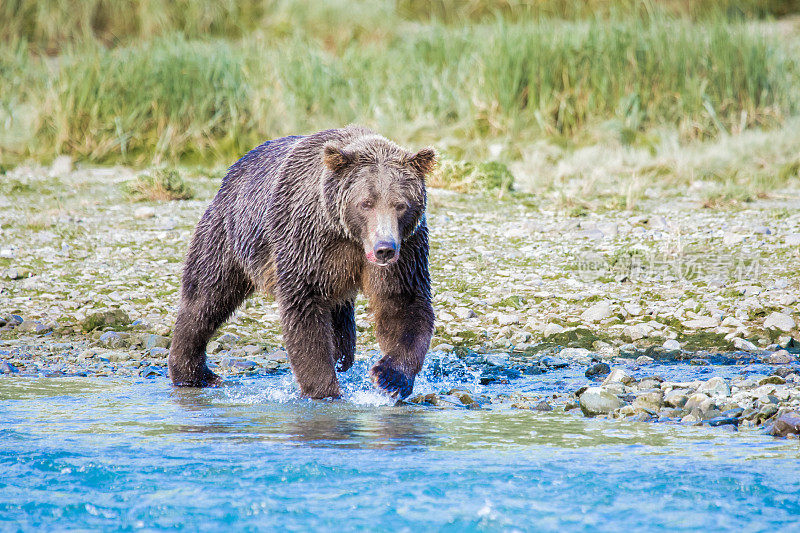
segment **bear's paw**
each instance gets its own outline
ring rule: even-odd
[[[402,399],[407,397],[413,392],[414,377],[408,375],[394,366],[391,361],[382,358],[370,371],[370,375],[373,382],[378,388],[391,397],[397,399]]]

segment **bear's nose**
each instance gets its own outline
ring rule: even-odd
[[[375,257],[379,263],[387,263],[391,261],[395,258],[397,251],[397,244],[391,241],[379,241],[374,248]]]

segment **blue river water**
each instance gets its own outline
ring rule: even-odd
[[[800,446],[796,440],[775,440],[757,429],[733,433],[717,428],[582,418],[578,412],[539,412],[500,408],[476,410],[395,406],[371,391],[363,377],[348,377],[344,401],[314,402],[298,398],[289,374],[248,378],[214,390],[173,390],[165,379],[0,377],[0,531],[143,530],[233,531],[238,530],[338,531],[359,530],[418,531],[800,531]],[[535,383],[566,384],[577,376],[528,376],[513,387],[535,389]],[[435,387],[436,383],[421,383],[418,388]]]

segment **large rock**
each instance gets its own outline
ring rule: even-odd
[[[787,364],[792,363],[796,361],[796,357],[785,349],[781,349],[771,354],[764,358],[764,362],[768,364]]]
[[[620,368],[614,368],[611,372],[606,378],[602,384],[607,385],[613,383],[621,383],[627,385],[633,383],[635,379]]]
[[[683,408],[687,401],[688,397],[684,389],[673,389],[665,395],[664,399],[664,403],[669,406],[677,409]]]
[[[704,393],[711,397],[719,396],[724,397],[729,397],[731,392],[728,385],[722,377],[713,377],[698,387],[697,392]]]
[[[775,329],[786,332],[791,331],[795,326],[795,322],[789,315],[778,312],[773,312],[764,320],[764,329]]]
[[[643,410],[651,414],[656,414],[661,408],[663,404],[663,393],[659,390],[652,390],[639,395],[633,402],[633,407]]]
[[[582,411],[585,416],[590,417],[610,413],[616,409],[622,407],[623,403],[618,397],[609,391],[601,387],[589,387],[580,395],[579,404]]]
[[[769,431],[770,435],[778,437],[785,437],[789,435],[800,435],[800,413],[793,411],[781,415],[774,421]]]

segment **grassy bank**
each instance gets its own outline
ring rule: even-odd
[[[142,164],[167,160],[202,161],[229,160],[266,138],[355,122],[366,123],[402,141],[445,143],[459,158],[466,151],[478,157],[486,155],[487,140],[504,139],[514,159],[525,145],[542,138],[563,142],[589,142],[597,129],[610,130],[624,144],[647,144],[654,127],[676,128],[682,141],[734,134],[755,126],[773,126],[800,109],[800,68],[790,44],[749,24],[716,18],[696,22],[660,14],[644,19],[633,17],[617,19],[495,21],[454,26],[434,22],[410,23],[382,31],[386,22],[363,34],[356,26],[336,30],[341,40],[316,29],[316,18],[285,32],[253,33],[237,40],[212,38],[190,39],[174,34],[127,46],[107,47],[95,42],[72,46],[53,59],[36,56],[25,44],[6,45],[0,58],[0,112],[7,129],[0,139],[2,162],[7,165],[29,158],[47,160],[62,152],[88,162]]]

